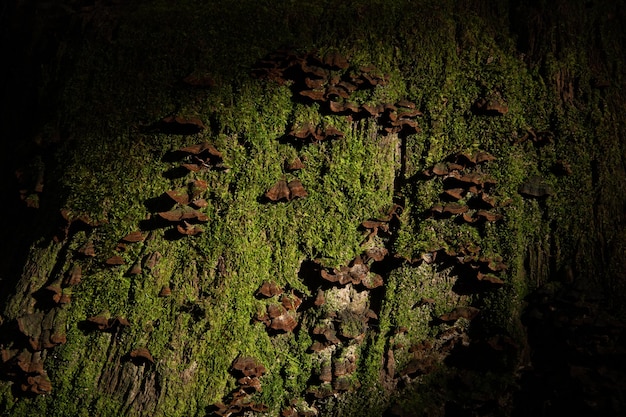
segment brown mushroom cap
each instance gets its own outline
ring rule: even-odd
[[[269,189],[265,194],[268,199],[272,201],[289,200],[290,198],[290,191],[285,180],[280,180]]]
[[[270,298],[276,295],[279,295],[283,293],[283,289],[278,286],[275,282],[271,281],[265,281],[257,291],[257,294],[262,295],[267,298]]]
[[[304,188],[301,182],[297,179],[292,179],[287,185],[290,192],[289,200],[290,199],[299,198],[303,198],[308,196],[307,192]]]
[[[143,241],[145,239],[145,235],[140,231],[133,231],[127,235],[122,238],[121,237],[121,241],[129,243],[134,243]]]
[[[129,356],[139,362],[146,362],[155,363],[154,359],[148,349],[144,347],[142,347],[134,350],[130,352]]]

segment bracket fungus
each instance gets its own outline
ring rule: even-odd
[[[187,206],[184,206],[168,211],[156,213],[159,217],[170,222],[176,223],[185,220],[195,220],[201,222],[207,222],[209,219],[207,215],[197,210]]]
[[[150,363],[154,364],[155,360],[148,349],[144,347],[140,347],[131,351],[129,354],[131,361],[138,365],[143,364]]]
[[[208,142],[202,142],[200,143],[188,146],[179,149],[174,153],[186,155],[181,166],[185,168],[189,171],[196,172],[210,168],[224,168],[223,161],[223,155],[215,146]]]
[[[235,359],[231,368],[231,372],[237,379],[237,388],[230,394],[228,403],[220,402],[213,405],[214,408],[213,413],[219,416],[227,416],[251,413],[264,413],[268,411],[268,407],[261,403],[254,402],[251,397],[255,393],[262,391],[260,378],[266,373],[266,369],[257,359],[250,357],[243,357],[241,356]]]
[[[120,239],[123,242],[130,243],[134,243],[141,242],[145,239],[145,235],[140,231],[134,231],[125,236]]]
[[[278,286],[275,282],[271,281],[265,281],[257,291],[257,295],[260,295],[267,298],[270,298],[274,296],[279,295],[283,293],[283,289]]]
[[[301,182],[297,179],[292,179],[291,181],[281,180],[272,186],[265,194],[266,198],[273,202],[277,202],[283,200],[290,201],[296,198],[303,198],[308,196],[307,192],[304,188]]]

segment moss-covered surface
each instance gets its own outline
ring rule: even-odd
[[[322,415],[505,415],[514,414],[518,367],[527,365],[529,353],[521,317],[525,296],[542,285],[572,285],[584,291],[608,292],[606,302],[619,317],[624,296],[624,145],[620,139],[626,125],[623,96],[625,43],[620,26],[626,18],[611,2],[560,2],[555,10],[544,4],[487,6],[487,2],[350,1],[346,2],[231,2],[157,1],[128,4],[98,2],[82,8],[72,2],[66,10],[41,5],[59,39],[53,64],[41,70],[42,89],[60,87],[53,116],[43,124],[23,163],[33,169],[32,154],[45,164],[45,186],[31,220],[38,230],[21,238],[33,244],[25,267],[5,304],[0,323],[7,330],[18,318],[42,308],[31,295],[60,280],[77,264],[82,268],[82,281],[71,288],[71,303],[61,306],[67,341],[42,353],[52,390],[48,395],[22,396],[10,371],[0,383],[0,411],[6,416],[68,416],[97,415],[204,416],[237,388],[230,368],[236,356],[253,356],[268,368],[254,401],[269,406],[268,415],[277,415],[295,401],[301,409],[312,406]],[[251,70],[257,60],[287,44],[301,51],[338,51],[350,61],[352,71],[371,63],[390,78],[388,84],[354,94],[357,104],[376,104],[412,100],[423,113],[418,134],[400,136],[382,135],[373,119],[356,120],[324,112],[319,105],[297,102],[289,86],[252,77]],[[442,178],[425,179],[422,172],[454,153],[484,150],[497,157],[475,169],[497,181],[491,192],[502,220],[469,225],[424,214],[441,199]],[[387,245],[393,256],[372,269],[383,276],[384,285],[365,293],[357,285],[349,294],[305,273],[314,260],[328,269],[347,265],[364,250],[362,221],[384,217],[397,201],[403,206],[397,227],[367,244]],[[185,186],[192,178],[207,181],[204,234],[172,239],[172,227],[152,227],[159,197],[166,191]],[[499,275],[505,285],[458,290],[464,274],[451,262],[422,262],[420,257],[470,247],[480,247],[480,256],[501,257],[508,268]],[[272,334],[254,318],[272,302],[255,296],[257,289],[268,280],[303,297],[295,332]],[[173,175],[181,161],[170,158],[173,151],[207,140],[223,153],[225,168]],[[376,313],[359,339],[345,339],[329,351],[312,354],[313,329],[335,312],[342,318],[340,332],[359,334],[365,304]],[[315,397],[324,387],[318,378],[325,362],[332,364],[356,356],[356,370],[346,377],[346,389],[333,396]],[[283,138],[292,126],[309,122],[339,128],[346,136],[298,147]],[[201,119],[208,128],[191,135],[157,133],[145,127],[169,115]],[[262,197],[273,184],[298,177],[309,196],[288,202],[268,203]],[[100,223],[58,238],[56,218],[61,207]],[[113,332],[87,331],[84,319],[101,314],[127,318],[132,326]],[[537,199],[522,196],[517,190],[534,176],[551,187],[552,195]],[[509,110],[503,114],[482,114],[473,107],[480,98],[502,99]],[[437,318],[461,305],[481,308],[478,318],[444,321]],[[206,90],[187,87],[180,81],[191,73],[209,73],[215,84]],[[162,256],[156,265],[135,276],[127,273],[133,263],[157,252]],[[140,346],[148,348],[156,362],[137,365],[126,356]],[[120,238],[141,229],[149,238],[116,251]],[[304,170],[287,173],[284,163],[298,156],[306,163]],[[325,288],[328,303],[320,308],[312,306],[319,286]],[[96,257],[80,256],[80,249],[88,241],[94,244]],[[127,265],[108,267],[105,260],[117,253]],[[8,351],[19,346],[20,341],[4,337],[0,346]],[[171,297],[158,297],[163,286],[171,288]],[[545,141],[532,141],[544,131]]]

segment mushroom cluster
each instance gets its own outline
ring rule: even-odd
[[[71,295],[72,287],[80,283],[82,278],[81,266],[75,263],[61,277],[55,279],[33,294],[36,301],[32,312],[23,315],[12,322],[0,323],[0,344],[4,347],[0,350],[1,356],[0,371],[10,379],[16,382],[22,392],[32,394],[47,394],[51,392],[52,386],[43,367],[43,359],[45,355],[45,351],[66,343],[66,316],[63,311],[71,301]]]
[[[496,159],[490,154],[483,151],[477,151],[470,153],[459,153],[452,155],[445,160],[422,172],[423,177],[429,179],[437,177],[442,178],[444,190],[440,197],[444,202],[433,205],[429,210],[429,215],[437,219],[455,216],[458,220],[471,224],[481,222],[495,222],[502,219],[502,214],[492,211],[497,207],[496,199],[489,193],[496,183],[492,178],[476,169],[479,165]]]
[[[183,162],[181,166],[186,169],[193,172],[197,172],[204,169],[214,168],[221,169],[225,168],[223,160],[223,154],[215,148],[215,146],[207,142],[204,142],[192,145],[185,147],[179,149],[176,153],[184,156]]]
[[[325,280],[342,286],[350,283],[353,285],[363,285],[366,289],[371,289],[379,287],[383,285],[383,278],[378,274],[371,272],[368,264],[367,264],[362,256],[358,256],[346,266],[342,266],[338,268],[333,268],[329,271],[327,268],[322,268],[319,275]],[[374,256],[378,256],[377,252]]]
[[[0,350],[1,355],[0,360],[0,369],[6,377],[14,381],[21,392],[27,394],[42,395],[49,394],[52,390],[52,386],[43,365],[42,352],[38,351],[33,352],[24,348],[18,353],[9,349]]]
[[[234,361],[230,372],[237,378],[237,383],[238,387],[230,394],[228,404],[221,402],[214,404],[213,414],[220,416],[226,416],[237,415],[246,411],[255,412],[265,412],[269,409],[266,405],[256,402],[251,398],[253,394],[262,391],[260,378],[266,373],[266,368],[256,358],[240,356]]]
[[[66,343],[66,321],[64,316],[61,312],[65,303],[62,299],[63,295],[59,295],[54,291],[49,291],[47,287],[41,294],[40,309],[20,317],[14,323],[5,323],[2,327],[2,343],[7,342],[6,348],[0,349],[1,356],[0,369],[7,378],[14,381],[22,392],[30,394],[47,394],[51,392],[52,386],[43,365],[44,352],[55,347]],[[45,300],[50,297],[53,300]],[[4,340],[8,338],[12,340]]]
[[[293,125],[287,134],[287,137],[298,144],[315,143],[325,140],[345,137],[345,134],[333,126],[324,126],[318,125],[316,126],[311,123],[305,123],[301,125]]]
[[[288,182],[285,180],[280,180],[275,184],[265,193],[265,197],[270,201],[274,202],[283,201],[290,201],[297,198],[305,198],[308,194],[300,181],[296,177]]]
[[[268,331],[281,332],[292,332],[298,325],[298,317],[297,310],[302,303],[302,298],[292,289],[288,294],[274,282],[269,281],[263,283],[257,292],[257,296],[267,299],[272,302],[266,305],[265,311],[257,313],[255,320],[263,323],[267,327]],[[277,296],[280,299],[276,300]]]
[[[318,103],[323,110],[329,113],[357,118],[367,117],[376,119],[383,133],[411,134],[420,131],[415,118],[422,115],[414,103],[407,100],[401,100],[396,103],[372,104],[358,104],[350,99],[355,91],[371,89],[377,86],[385,86],[389,80],[389,76],[381,73],[375,66],[371,65],[355,68],[351,66],[347,59],[334,50],[320,57],[314,52],[300,53],[286,49],[275,52],[260,60],[253,70],[253,75],[259,78],[268,79],[283,85],[289,83],[295,96],[306,103]],[[319,141],[329,136],[343,137],[330,132],[321,133],[314,127],[296,127],[289,134],[300,140],[307,136],[307,140]]]
[[[450,248],[446,249],[439,249],[434,251],[423,253],[420,260],[428,264],[436,262],[445,266],[453,266],[457,268],[458,274],[469,287],[465,290],[480,289],[484,287],[499,286],[503,285],[504,281],[498,275],[506,270],[507,266],[503,261],[500,255],[485,256],[480,254],[480,247],[472,245],[458,247],[456,250]],[[475,286],[479,283],[479,287]]]

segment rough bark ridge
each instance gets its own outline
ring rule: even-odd
[[[497,2],[331,1],[284,4],[268,1],[158,3],[68,0],[63,2],[5,2],[1,11],[2,44],[11,64],[2,67],[2,183],[5,215],[0,220],[0,414],[54,416],[355,415],[426,416],[624,415],[624,337],[626,176],[624,70],[626,14],[615,2]]]

